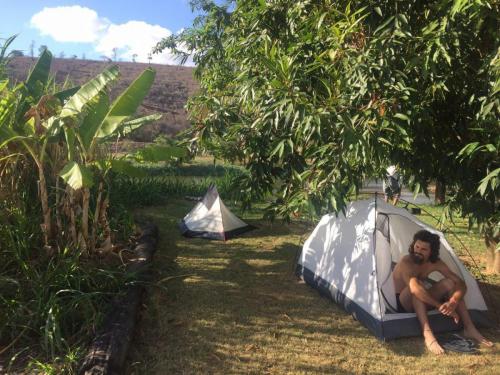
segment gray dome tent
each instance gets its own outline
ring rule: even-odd
[[[377,337],[384,340],[400,337],[421,335],[420,326],[415,313],[397,313],[395,292],[392,274],[393,266],[407,253],[414,233],[421,229],[425,229],[440,236],[440,257],[450,269],[465,281],[467,290],[464,300],[474,322],[478,326],[489,326],[490,323],[486,316],[487,308],[476,281],[458,258],[442,233],[422,222],[404,209],[390,205],[379,199],[370,199],[349,203],[345,214],[323,216],[319,223],[304,244],[297,266],[297,273],[307,283],[316,288],[342,306],[373,333]],[[451,319],[434,310],[429,312],[430,325],[438,333],[460,328]],[[433,272],[429,277],[437,281],[443,276]]]

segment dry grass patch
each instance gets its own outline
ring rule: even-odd
[[[422,340],[417,338],[401,339],[385,343],[378,341],[362,326],[341,309],[296,278],[293,273],[296,255],[309,229],[299,224],[284,225],[267,223],[256,220],[258,212],[248,213],[245,219],[260,228],[238,238],[225,242],[182,238],[175,224],[194,204],[180,199],[162,207],[143,209],[138,214],[153,220],[160,225],[161,240],[155,262],[155,280],[168,279],[160,284],[167,289],[150,286],[128,364],[128,374],[383,374],[391,373],[412,374],[489,374],[500,373],[500,353],[498,348],[481,350],[481,354],[476,356],[451,354],[436,358],[426,352]],[[499,342],[500,334],[496,329],[482,331],[489,338]]]

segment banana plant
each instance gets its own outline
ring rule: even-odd
[[[62,179],[75,191],[81,191],[81,225],[78,243],[90,252],[94,251],[100,224],[105,238],[101,248],[107,250],[112,246],[107,213],[109,202],[109,185],[106,179],[111,168],[131,176],[141,173],[132,163],[139,160],[130,155],[120,158],[116,158],[104,151],[105,147],[101,147],[120,136],[147,124],[158,120],[162,116],[157,114],[136,118],[134,115],[150,89],[155,77],[155,71],[149,68],[143,71],[117,99],[111,103],[108,92],[110,85],[117,80],[119,74],[117,66],[112,66],[84,85],[72,96],[53,120],[61,126],[66,137],[68,161],[59,174]],[[89,226],[90,208],[90,188],[97,183],[97,194],[91,227]],[[179,149],[171,148],[160,151],[164,161],[180,154]]]
[[[5,72],[7,64],[9,61],[11,57],[11,53],[8,53],[7,51],[10,45],[15,39],[18,35],[13,35],[5,40],[2,46],[0,46],[0,80],[4,80],[6,75]]]
[[[82,86],[50,94],[53,84],[49,74],[52,56],[47,49],[41,55],[25,82],[11,89],[6,80],[0,81],[0,162],[10,157],[19,156],[32,160],[38,176],[38,187],[43,219],[41,225],[46,249],[53,250],[56,240],[65,241],[64,245],[72,244],[93,252],[99,233],[104,233],[103,248],[108,249],[111,244],[111,233],[107,216],[107,209],[109,205],[109,190],[108,175],[111,170],[133,176],[140,176],[142,171],[133,165],[149,160],[160,161],[183,156],[183,150],[174,147],[157,149],[149,148],[134,155],[115,157],[107,150],[110,142],[140,127],[159,119],[160,115],[152,115],[136,118],[135,112],[149,91],[156,73],[151,69],[146,69],[114,102],[110,101],[109,88],[119,77],[118,67],[113,65]],[[95,205],[91,214],[90,200],[91,191],[96,191]],[[66,184],[60,189],[61,181]]]
[[[23,152],[11,153],[7,152],[5,158],[20,155],[32,160],[35,164],[38,176],[38,190],[42,211],[43,221],[41,226],[46,248],[50,249],[53,236],[52,214],[51,213],[46,175],[46,167],[53,162],[49,158],[48,148],[50,143],[56,142],[55,138],[57,125],[54,121],[47,121],[51,116],[59,111],[61,106],[61,100],[65,100],[75,89],[66,90],[55,94],[47,94],[50,80],[50,69],[52,54],[46,49],[40,56],[25,82],[18,85],[12,90],[10,96],[3,97],[0,112],[2,119],[0,126],[0,148],[7,151],[12,148],[14,143],[16,148]]]

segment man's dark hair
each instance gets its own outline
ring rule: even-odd
[[[429,259],[430,262],[433,263],[437,262],[439,259],[440,240],[439,236],[430,232],[426,230],[420,230],[414,234],[413,241],[410,245],[409,252],[411,255],[414,251],[414,246],[416,241],[419,240],[423,242],[429,243],[431,248],[431,253]]]

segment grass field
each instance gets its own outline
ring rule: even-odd
[[[497,344],[493,349],[482,348],[479,355],[447,354],[438,358],[429,354],[420,338],[399,339],[385,343],[378,340],[340,308],[297,279],[293,273],[296,257],[312,226],[298,223],[288,225],[261,221],[259,208],[245,214],[244,218],[259,229],[225,242],[180,237],[176,224],[193,206],[193,202],[177,198],[159,207],[138,209],[136,216],[141,220],[152,220],[159,225],[161,237],[154,268],[154,285],[150,286],[144,303],[139,325],[127,364],[127,374],[425,374],[500,374],[500,351]],[[478,236],[467,232],[465,223],[458,221],[453,229],[479,259],[483,245]],[[500,302],[499,278],[487,277],[490,293]],[[497,327],[482,331],[484,335],[496,343],[500,342],[500,333]],[[426,215],[421,215],[424,221],[433,220]],[[448,235],[450,243],[456,246],[455,240]],[[432,208],[434,214],[438,214],[439,208]]]

